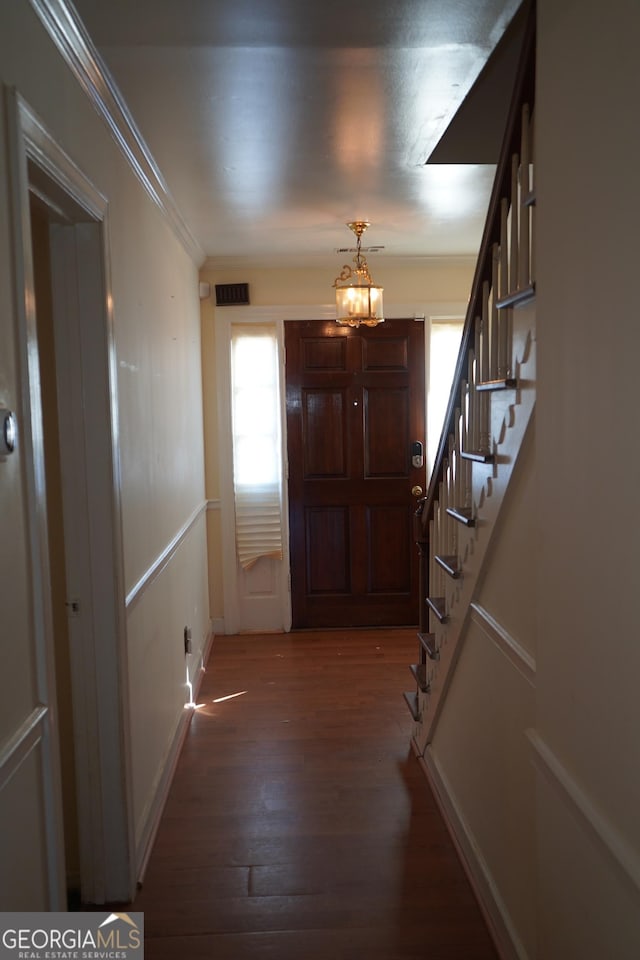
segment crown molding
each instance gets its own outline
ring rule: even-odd
[[[317,303],[319,304],[277,305],[245,305],[217,307],[215,315],[216,323],[224,322],[233,323],[261,323],[285,321],[324,320],[334,321],[336,313],[335,303]],[[460,301],[426,301],[422,302],[391,302],[385,306],[385,320],[413,318],[417,321],[465,320],[466,304]]]
[[[75,10],[66,0],[29,0],[46,31],[94,107],[105,122],[112,136],[135,174],[149,196],[158,207],[193,261],[200,267],[205,258],[204,252],[185,222],[150,151],[135,122],[124,99],[107,67]]]
[[[301,253],[294,256],[288,255],[243,255],[233,256],[217,255],[207,256],[201,265],[202,273],[246,269],[281,269],[289,271],[297,269],[337,269],[347,255],[334,252],[330,255],[324,254],[319,255]],[[376,263],[380,266],[415,266],[455,264],[475,265],[478,254],[424,255],[392,254],[377,252],[367,255],[373,271]]]

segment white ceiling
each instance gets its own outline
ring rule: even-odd
[[[278,0],[75,0],[75,6],[125,99],[188,226],[207,255],[227,262],[245,259],[299,261],[314,257],[336,265],[336,248],[354,245],[346,221],[366,218],[372,223],[362,245],[384,245],[384,257],[468,255],[477,252],[493,177],[493,167],[470,154],[462,163],[425,164],[513,17],[521,0]]]

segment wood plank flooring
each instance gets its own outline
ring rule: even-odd
[[[407,664],[416,658],[416,630],[334,631],[273,635],[217,637],[156,840],[143,885],[131,909],[145,911],[145,960],[361,960],[496,960],[497,955],[427,783],[409,747],[411,720],[401,693],[412,686]]]

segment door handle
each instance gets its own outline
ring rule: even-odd
[[[15,448],[17,431],[16,420],[14,413],[5,409],[0,409],[0,460],[13,452]]]
[[[412,495],[413,495],[418,498],[423,495],[423,488],[419,485],[414,485],[411,490]]]

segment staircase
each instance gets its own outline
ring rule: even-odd
[[[461,651],[469,618],[482,614],[474,600],[490,555],[488,551],[509,483],[535,409],[535,202],[533,120],[535,27],[532,15],[527,31],[468,307],[454,379],[435,464],[426,497],[419,504],[416,527],[421,570],[420,624],[417,662],[410,666],[416,687],[404,695],[414,721],[413,740],[420,756],[430,743]]]

